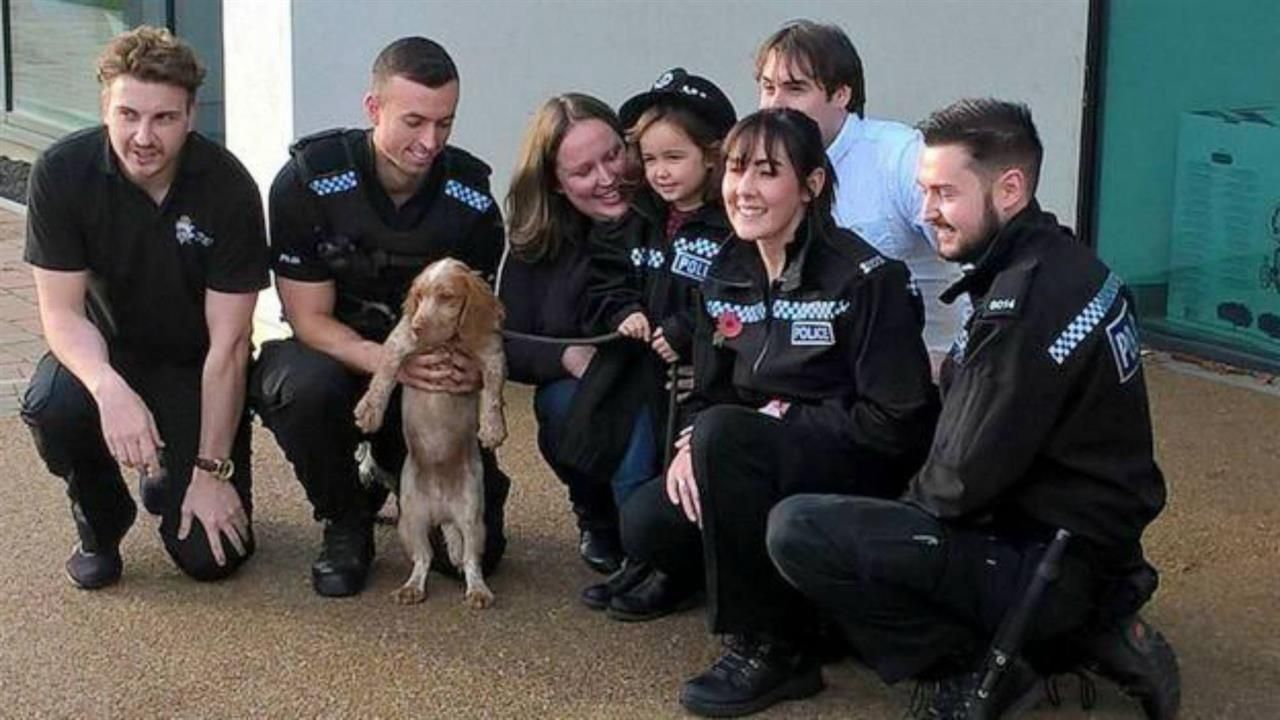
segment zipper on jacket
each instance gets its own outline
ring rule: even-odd
[[[761,365],[766,356],[770,346],[772,337],[772,327],[773,315],[772,311],[773,295],[773,288],[774,282],[767,282],[764,295],[765,315],[764,325],[765,337],[760,351],[752,365],[752,375],[758,374]]]

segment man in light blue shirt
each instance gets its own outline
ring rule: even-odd
[[[968,307],[966,300],[946,306],[937,297],[960,276],[957,267],[939,258],[932,231],[922,219],[922,196],[915,179],[923,139],[917,129],[895,122],[864,118],[865,91],[862,63],[853,44],[839,27],[800,20],[786,24],[761,45],[756,57],[756,76],[762,108],[787,107],[803,111],[818,123],[837,179],[834,215],[838,225],[853,230],[884,254],[907,264],[924,300],[926,319],[924,338],[936,368],[958,333]]]

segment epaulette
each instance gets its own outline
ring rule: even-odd
[[[995,318],[1002,317],[1009,318],[1018,317],[1021,313],[1038,265],[1037,259],[1031,258],[1025,261],[1016,263],[997,274],[984,298],[980,307],[975,308],[975,312],[984,318]]]
[[[447,146],[442,156],[446,163],[448,174],[443,191],[445,195],[480,213],[485,213],[496,203],[488,190],[488,178],[491,173],[490,167],[483,161],[466,151],[452,146]]]

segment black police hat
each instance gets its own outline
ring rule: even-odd
[[[650,90],[632,97],[621,106],[619,117],[625,127],[633,127],[643,113],[649,108],[662,103],[669,103],[682,106],[690,110],[706,122],[717,135],[724,137],[737,121],[736,113],[730,100],[716,85],[706,78],[689,74],[684,68],[674,68],[662,74],[655,82]]]

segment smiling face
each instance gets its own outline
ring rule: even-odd
[[[103,120],[107,130],[112,150],[124,175],[134,183],[145,189],[165,189],[170,185],[177,170],[178,159],[194,120],[190,105],[190,93],[182,87],[163,83],[144,82],[127,75],[119,75],[103,90]]]
[[[939,255],[952,262],[971,262],[978,259],[1002,223],[993,200],[993,184],[975,168],[969,151],[960,144],[925,146],[921,154],[918,173],[918,182],[924,194],[923,217],[935,230]]]
[[[735,233],[741,239],[755,242],[784,245],[793,239],[809,203],[822,186],[826,175],[818,168],[802,183],[796,169],[781,143],[776,143],[772,152],[767,154],[762,137],[749,153],[743,148],[730,148],[726,155],[727,159],[722,186],[724,206]]]
[[[420,178],[426,174],[435,158],[442,152],[451,133],[459,98],[459,84],[456,79],[436,88],[431,88],[398,75],[394,75],[380,83],[365,98],[364,103],[367,116],[373,127],[372,140],[380,159],[406,178]]]
[[[622,183],[626,160],[622,138],[606,123],[597,119],[585,119],[572,124],[562,139],[555,158],[555,174],[558,190],[576,210],[595,220],[619,219],[626,211],[627,203],[622,191]]]
[[[704,189],[713,168],[700,148],[680,127],[670,121],[660,120],[650,125],[639,138],[640,151],[646,179],[655,192],[664,200],[679,210],[687,212],[699,208],[703,203]]]
[[[760,109],[775,108],[789,108],[803,112],[818,124],[824,145],[829,145],[838,134],[848,114],[847,105],[852,91],[848,86],[842,85],[830,92],[794,61],[775,50],[770,53],[761,67],[757,80]]]

